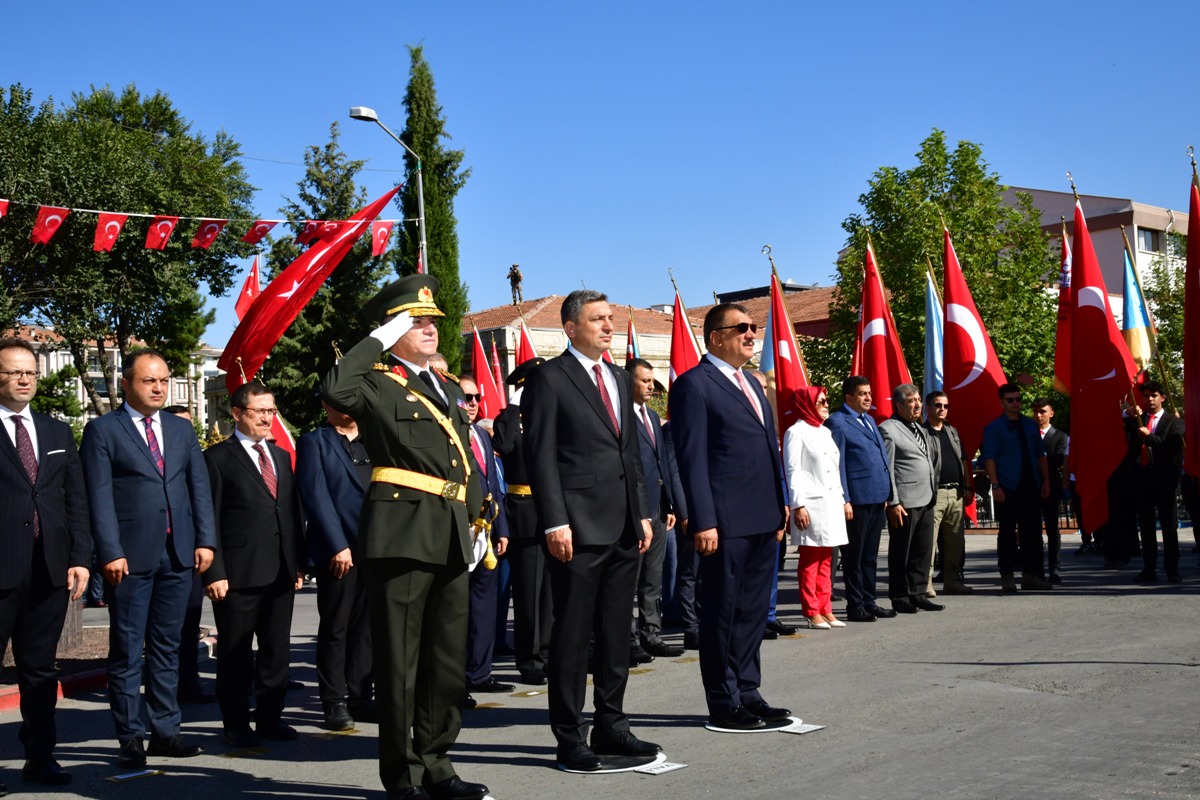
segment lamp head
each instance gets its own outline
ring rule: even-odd
[[[379,118],[375,110],[369,107],[359,106],[350,108],[349,113],[350,117],[356,120],[378,122]]]

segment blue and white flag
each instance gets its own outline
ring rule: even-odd
[[[926,310],[924,380],[924,395],[943,389],[943,369],[944,361],[943,338],[944,330],[943,309],[934,279],[928,270],[926,276],[925,306]]]

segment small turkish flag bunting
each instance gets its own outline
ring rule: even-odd
[[[320,231],[322,222],[318,220],[306,220],[303,230],[297,235],[297,242],[304,245],[311,244]]]
[[[99,215],[94,240],[94,252],[110,252],[115,244],[115,240],[121,231],[128,215],[115,213],[101,213]]]
[[[39,206],[39,210],[31,236],[31,241],[36,244],[46,245],[58,230],[65,218],[69,213],[71,209],[47,206]]]
[[[372,237],[372,255],[377,257],[384,255],[387,249],[393,226],[393,222],[389,221],[376,221],[372,223],[371,231]]]
[[[226,224],[228,220],[220,219],[202,219],[192,242],[192,249],[208,249]]]
[[[154,218],[149,227],[145,243],[146,249],[164,250],[169,239],[174,230],[179,218],[174,216],[159,215]]]
[[[242,237],[242,241],[252,245],[258,244],[277,223],[277,221],[267,220],[257,220],[251,227],[249,231]]]
[[[344,222],[340,221],[323,221],[319,223],[319,230],[314,239],[321,240],[325,240],[336,236],[343,230]]]

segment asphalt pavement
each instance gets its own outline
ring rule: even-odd
[[[1099,557],[1074,555],[1079,537],[1064,536],[1064,583],[1050,591],[1002,595],[996,570],[994,535],[967,536],[969,596],[938,598],[947,609],[763,642],[764,697],[825,729],[803,735],[780,733],[719,734],[704,730],[706,713],[695,654],[655,661],[631,675],[625,703],[635,734],[664,746],[668,760],[688,767],[665,774],[569,775],[556,770],[544,692],[520,686],[516,694],[478,695],[482,707],[466,714],[464,728],[452,756],[463,779],[488,783],[496,800],[576,797],[651,800],[671,798],[971,799],[978,798],[1200,798],[1200,678],[1197,625],[1200,574],[1188,529],[1183,530],[1183,585],[1132,583],[1140,562],[1121,572],[1103,571]],[[223,745],[216,705],[184,705],[184,734],[205,748],[205,754],[188,760],[149,759],[159,774],[117,783],[116,743],[103,691],[59,701],[57,758],[75,777],[69,793],[41,792],[21,784],[17,712],[0,714],[0,777],[12,793],[36,792],[40,797],[142,798],[383,798],[377,774],[375,725],[344,734],[324,732],[315,686],[316,589],[306,587],[298,596],[293,631],[293,674],[306,688],[291,692],[285,718],[301,730],[301,740],[238,752]],[[781,579],[781,617],[799,619],[793,553]],[[517,677],[508,658],[494,670],[500,681]],[[86,623],[105,624],[104,611],[87,611]],[[214,661],[206,661],[202,672],[210,684]],[[883,559],[879,586],[887,589]]]

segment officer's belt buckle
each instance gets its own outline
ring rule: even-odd
[[[444,498],[450,500],[457,500],[462,489],[463,488],[461,484],[451,481],[446,481],[439,494]]]

